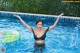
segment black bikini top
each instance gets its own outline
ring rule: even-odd
[[[40,38],[37,38],[34,32],[33,28],[31,28],[34,35],[34,39],[37,40],[44,40],[46,36],[46,32],[49,30],[49,26],[46,31],[44,33]]]

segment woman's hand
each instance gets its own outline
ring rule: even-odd
[[[60,18],[63,14],[64,16],[64,13],[61,13],[58,17]]]
[[[17,15],[13,15],[16,17],[20,19],[21,17]]]
[[[60,14],[61,16],[65,14],[63,13]]]

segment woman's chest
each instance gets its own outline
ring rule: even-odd
[[[43,31],[35,31],[36,38],[37,37],[39,38],[43,36],[45,32]]]

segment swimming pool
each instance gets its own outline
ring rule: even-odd
[[[53,29],[49,31],[48,31],[46,39],[45,38],[46,48],[44,49],[44,53],[80,53],[80,19],[76,17],[76,20],[75,17],[70,17],[72,18],[64,16],[61,18],[60,19],[57,26]],[[0,15],[0,30],[5,30],[3,29],[12,30],[16,30],[20,32],[21,36],[19,40],[11,43],[4,43],[3,46],[6,50],[6,53],[32,53],[31,51],[35,50],[34,49],[34,43],[35,41],[33,37],[33,33],[26,28],[20,21],[20,20],[13,16],[13,12],[1,12]],[[50,15],[41,15],[35,14],[19,13],[14,13],[20,15],[25,22],[31,26],[31,27],[36,28],[35,22],[37,21],[35,20],[41,19],[43,22],[43,28],[48,27],[52,25],[56,19],[57,16],[53,15],[54,16]],[[37,53],[41,52],[39,51],[37,51]]]

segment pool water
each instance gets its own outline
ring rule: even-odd
[[[45,40],[45,43],[46,45],[44,50],[43,53],[80,53],[80,19],[76,19],[64,18],[60,18],[60,19],[56,27],[53,29],[47,32],[47,36]],[[3,13],[4,14],[0,14],[0,30],[5,30],[3,29],[10,30],[15,30],[19,31],[19,32],[21,35],[20,39],[14,42],[10,43],[2,43],[2,47],[5,48],[6,52],[4,53],[33,53],[30,51],[34,51],[34,46],[33,48],[35,41],[33,35],[33,33],[26,28],[20,21],[19,19],[15,17],[11,14]],[[30,15],[23,15],[19,14],[25,22],[29,25],[34,28],[36,28],[35,22],[39,19],[43,21],[43,28],[46,28],[54,24],[54,23],[56,19],[56,17],[44,16]],[[40,52],[39,50],[35,53],[39,53]]]

